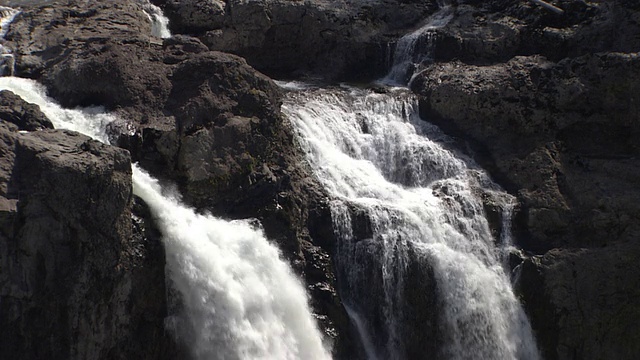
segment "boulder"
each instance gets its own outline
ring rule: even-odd
[[[163,320],[166,315],[163,249],[157,238],[144,231],[150,222],[142,217],[132,217],[131,171],[129,154],[124,150],[102,144],[87,137],[70,131],[46,130],[19,134],[15,125],[0,121],[0,219],[0,268],[0,326],[5,330],[0,337],[0,358],[39,359],[133,358],[157,359],[169,354],[172,341],[166,338],[163,329]]]
[[[640,353],[640,347],[638,341],[638,320],[640,320],[640,308],[636,300],[640,294],[640,283],[636,275],[640,270],[637,260],[640,255],[640,248],[636,242],[627,242],[601,248],[554,249],[542,256],[536,256],[525,261],[521,270],[520,291],[523,297],[545,359],[600,359],[604,358],[635,359]]]
[[[164,10],[165,14],[170,20],[170,25],[173,32],[182,34],[199,33],[222,28],[224,25],[226,9],[226,2],[219,0],[168,0],[164,2]]]
[[[637,219],[640,214],[633,186],[640,163],[636,159],[640,149],[633,139],[640,130],[636,117],[638,110],[635,95],[640,89],[633,78],[640,74],[640,57],[636,54],[607,53],[584,56],[555,63],[540,57],[518,57],[504,64],[478,66],[459,63],[434,64],[413,83],[413,88],[422,95],[421,111],[424,118],[434,122],[450,132],[466,138],[476,146],[479,159],[510,191],[517,192],[523,205],[520,222],[528,237],[522,239],[522,244],[528,250],[542,253],[554,247],[573,246],[599,246],[612,242],[611,235],[618,241],[638,236]]]
[[[39,106],[34,104],[28,103],[21,98],[10,91],[2,90],[0,93],[0,119],[15,124],[21,130],[31,131],[45,129],[52,129],[53,126],[49,119],[41,112]]]
[[[107,2],[88,2],[80,0],[69,0],[64,5],[47,2],[30,6],[26,5],[13,21],[5,38],[7,42],[4,46],[10,48],[16,59],[16,76],[39,78],[43,71],[55,64],[67,58],[75,47],[96,46],[107,41],[121,42],[138,41],[149,44],[151,37],[151,22],[143,10],[143,2],[132,0],[115,0]]]
[[[625,0],[605,2],[574,0],[561,0],[551,2],[565,11],[561,14],[555,14],[529,1],[466,1],[457,7],[454,19],[445,26],[437,31],[435,58],[439,61],[448,61],[457,59],[466,63],[485,64],[507,61],[515,56],[542,55],[551,60],[558,61],[566,57],[575,57],[602,51],[633,52],[640,50],[640,39],[632,34],[640,32],[640,11],[637,5]]]

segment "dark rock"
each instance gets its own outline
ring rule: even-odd
[[[109,41],[117,43],[137,41],[150,45],[151,23],[143,11],[143,2],[123,0],[114,0],[107,2],[89,2],[77,0],[69,0],[64,5],[59,3],[53,4],[48,2],[39,6],[26,7],[13,21],[9,30],[5,37],[8,41],[5,46],[11,49],[16,58],[16,76],[40,77],[45,70],[65,59],[69,58],[74,49],[94,45],[95,51],[99,51],[100,45]]]
[[[120,120],[110,126],[111,140],[130,150],[132,159],[157,177],[176,184],[186,202],[198,209],[231,219],[256,218],[260,220],[268,237],[277,243],[296,270],[302,274],[319,298],[312,303],[326,333],[337,340],[336,352],[348,354],[348,320],[336,294],[331,262],[325,260],[327,250],[321,249],[309,235],[309,208],[325,196],[303,164],[290,126],[280,113],[280,91],[273,81],[252,68],[240,57],[208,50],[196,37],[180,36],[164,40],[161,46],[149,40],[150,24],[138,3],[124,0],[105,3],[71,2],[70,7],[48,5],[24,12],[16,19],[8,38],[16,54],[18,74],[38,78],[46,85],[49,94],[65,106],[102,105],[119,115]],[[81,17],[71,15],[70,10],[85,14]],[[318,243],[332,243],[318,238]]]
[[[640,195],[635,189],[640,175],[639,148],[634,140],[640,132],[637,117],[639,111],[636,96],[640,90],[636,79],[640,74],[640,57],[635,53],[600,53],[565,59],[556,63],[539,56],[513,58],[507,62],[485,66],[469,65],[459,62],[433,64],[417,77],[411,87],[421,95],[421,112],[423,117],[437,124],[446,132],[466,139],[475,151],[476,159],[520,200],[521,210],[516,216],[516,239],[526,251],[545,255],[527,260],[521,268],[520,291],[542,351],[547,359],[599,358],[612,353],[615,358],[634,359],[640,354],[631,337],[622,334],[637,333],[640,317],[626,299],[634,296],[628,289],[634,288],[638,267],[625,256],[637,256],[637,248],[632,245],[640,235]],[[621,273],[630,278],[624,280]]]
[[[348,290],[340,294],[343,300],[360,319],[352,319],[353,323],[360,322],[364,328],[368,330],[367,334],[376,353],[383,358],[422,358],[426,354],[433,354],[431,358],[438,358],[437,354],[442,350],[444,332],[440,333],[438,327],[442,299],[437,290],[437,282],[430,264],[432,260],[426,255],[413,249],[409,243],[400,243],[394,261],[384,257],[385,250],[381,239],[369,239],[365,241],[341,245],[341,252],[336,257],[341,287]],[[407,266],[390,266],[389,262],[399,261]],[[366,354],[362,350],[359,357],[366,358]]]
[[[507,61],[514,56],[539,54],[555,61],[568,57],[575,57],[591,53],[604,51],[627,52],[635,52],[640,50],[640,39],[634,35],[640,31],[639,12],[637,6],[626,1],[590,2],[579,0],[561,0],[552,2],[565,11],[562,15],[554,14],[529,1],[485,1],[481,2],[467,1],[457,7],[454,19],[443,28],[437,31],[435,56],[438,61],[447,61],[458,59],[466,63],[483,64]]]
[[[4,90],[0,92],[0,119],[17,125],[20,130],[34,131],[47,128],[52,130],[53,126],[49,119],[41,112],[39,106],[34,104],[28,103],[18,96],[9,91]]]
[[[0,246],[2,271],[0,275],[0,326],[5,330],[0,337],[0,358],[39,359],[130,358],[153,359],[163,358],[171,342],[164,334],[163,321],[166,311],[164,291],[164,252],[157,239],[140,231],[142,219],[132,223],[131,172],[129,155],[126,151],[102,144],[74,132],[49,130],[20,134],[9,124],[2,122],[0,128],[2,155],[0,159]]]
[[[164,2],[165,15],[170,19],[170,25],[173,32],[185,34],[202,32],[219,29],[223,27],[225,19],[226,6],[225,1],[217,0],[168,0]]]
[[[640,271],[637,259],[640,254],[640,248],[636,242],[627,242],[602,248],[584,249],[555,249],[542,256],[527,260],[523,266],[520,289],[540,344],[546,359],[598,359],[611,357],[619,359],[635,359],[640,353],[637,332],[640,308],[636,300],[640,293],[640,284],[637,276],[630,276]]]
[[[250,65],[270,74],[287,74],[305,72],[320,74],[324,77],[370,78],[382,74],[385,70],[388,52],[387,43],[401,32],[420,22],[436,8],[435,1],[419,2],[389,0],[354,4],[344,1],[237,0],[227,1],[224,10],[217,0],[204,0],[184,1],[166,0],[156,2],[162,5],[171,20],[173,31],[199,36],[212,50],[226,51],[245,57]]]
[[[639,90],[633,74],[640,73],[640,62],[637,54],[589,55],[555,64],[538,57],[516,58],[507,63],[490,66],[472,66],[456,63],[432,65],[414,84],[414,89],[424,95],[421,110],[424,117],[439,124],[442,128],[475,142],[487,156],[482,161],[512,192],[518,192],[526,217],[523,221],[530,238],[523,243],[528,250],[542,252],[557,246],[597,246],[610,242],[610,233],[620,240],[634,237],[637,231],[634,220],[639,210],[631,190],[637,167],[638,145],[632,140],[640,130],[635,120],[638,110],[634,96]]]

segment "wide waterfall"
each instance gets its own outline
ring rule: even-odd
[[[247,221],[223,221],[212,216],[199,214],[181,203],[178,196],[167,192],[158,182],[135,165],[133,171],[134,193],[142,198],[150,207],[162,232],[167,256],[167,272],[172,286],[178,291],[183,311],[168,319],[168,325],[190,349],[196,359],[326,359],[330,357],[322,342],[322,338],[308,305],[304,288],[282,259],[277,248],[268,242],[262,231]],[[106,142],[105,126],[115,118],[98,108],[75,110],[62,109],[44,95],[44,89],[31,80],[6,77],[0,79],[0,90],[11,90],[27,101],[39,105],[56,127],[74,130]]]
[[[344,88],[289,91],[283,108],[300,135],[300,141],[315,174],[333,198],[331,209],[335,232],[339,239],[335,256],[341,297],[359,333],[368,359],[430,358],[445,359],[539,359],[538,353],[529,323],[512,289],[485,215],[482,197],[490,196],[508,208],[514,199],[499,189],[482,170],[450,149],[447,138],[436,127],[421,120],[418,115],[416,99],[404,89],[390,89],[388,94],[378,94],[365,90]]]

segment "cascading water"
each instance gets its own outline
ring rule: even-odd
[[[539,357],[528,321],[512,290],[484,213],[481,193],[493,193],[508,202],[510,197],[493,184],[484,172],[445,148],[446,137],[435,127],[418,119],[416,99],[405,90],[396,90],[389,94],[378,94],[356,89],[317,89],[290,92],[282,108],[299,133],[302,145],[315,174],[334,199],[331,208],[335,231],[339,239],[335,260],[338,272],[341,298],[357,323],[368,358],[389,359],[415,358],[417,344],[406,343],[414,329],[407,329],[407,323],[424,311],[435,313],[425,315],[424,319],[437,319],[437,323],[432,323],[436,353],[423,353],[420,358],[471,359],[535,359]],[[430,299],[416,303],[408,293],[423,285],[423,291],[436,290],[431,294],[417,294]],[[424,284],[421,276],[432,276],[432,285]],[[428,334],[427,324],[418,324],[420,330]],[[424,309],[429,303],[433,309]]]
[[[416,98],[404,89],[389,89],[387,94],[377,94],[364,90],[343,87],[335,89],[291,89],[282,108],[296,128],[310,164],[316,176],[333,198],[331,209],[334,231],[338,239],[335,261],[341,298],[362,341],[365,356],[370,359],[540,359],[528,319],[513,292],[504,264],[504,248],[510,247],[510,220],[514,199],[493,183],[485,173],[470,161],[450,150],[447,138],[436,127],[421,120],[418,115]],[[453,19],[454,10],[448,1],[441,1],[439,10],[420,28],[397,41],[392,69],[382,83],[400,85],[408,83],[421,63],[432,61],[434,32]],[[485,215],[483,197],[489,197],[500,203],[504,214],[501,239],[494,240]]]
[[[403,85],[411,82],[413,75],[417,73],[422,63],[428,63],[433,61],[433,43],[436,30],[448,24],[454,16],[454,10],[450,0],[438,1],[439,9],[425,21],[425,24],[418,29],[400,38],[396,44],[393,59],[392,67],[388,74],[381,82],[392,85]]]
[[[167,256],[167,272],[173,287],[179,291],[183,311],[168,320],[168,324],[187,345],[196,359],[326,359],[330,357],[322,342],[322,337],[311,314],[304,289],[274,246],[269,243],[262,232],[244,221],[225,221],[206,215],[201,215],[181,204],[178,198],[166,193],[156,180],[134,165],[133,170],[134,193],[142,198],[150,207],[162,232]],[[77,110],[62,109],[44,95],[44,90],[31,80],[7,77],[0,79],[0,90],[11,90],[27,101],[38,105],[56,127],[70,129],[86,134],[102,141],[106,141],[105,126],[115,119],[100,108]]]
[[[0,76],[13,75],[14,71],[14,66],[15,60],[13,55],[10,49],[4,46],[0,42]],[[19,13],[19,11],[8,7],[0,6],[0,39],[4,38],[9,28],[9,26],[14,19]]]
[[[152,36],[159,38],[168,38],[172,36],[168,27],[169,25],[169,19],[164,15],[162,11],[159,7],[155,5],[150,3],[149,0],[145,0],[142,4],[143,6],[143,10],[151,22],[152,24]]]

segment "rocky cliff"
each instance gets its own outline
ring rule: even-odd
[[[174,183],[191,206],[228,218],[257,218],[308,284],[315,311],[325,332],[336,341],[336,357],[350,358],[356,351],[347,318],[336,292],[331,257],[334,246],[326,197],[303,163],[288,121],[280,114],[281,92],[271,79],[253,68],[275,76],[370,80],[386,72],[394,43],[403,34],[417,28],[439,7],[436,1],[386,0],[377,1],[199,0],[156,0],[170,18],[175,37],[162,41],[151,36],[151,24],[139,0],[92,2],[75,0],[60,2],[17,1],[24,6],[7,33],[5,45],[16,55],[16,75],[38,79],[63,106],[103,105],[121,118],[109,128],[114,148],[70,132],[51,130],[51,123],[34,107],[5,92],[0,93],[0,203],[2,218],[0,229],[0,358],[178,358],[178,350],[164,334],[162,320],[167,315],[163,249],[145,207],[131,195],[130,162],[135,160],[159,178]],[[456,1],[454,18],[434,35],[433,63],[424,63],[410,88],[420,96],[421,116],[467,144],[471,155],[520,201],[515,227],[516,240],[527,254],[517,264],[520,295],[530,317],[541,348],[546,359],[640,358],[638,289],[639,221],[638,103],[640,66],[640,5],[631,0],[600,1],[560,0],[553,2],[565,11],[558,15],[526,1],[465,1]]]
[[[171,348],[172,339],[166,337],[162,328],[166,311],[164,272],[164,252],[148,218],[132,198],[130,157],[127,151],[105,145],[73,132],[46,129],[30,132],[35,127],[50,128],[51,124],[35,105],[27,104],[12,93],[2,90],[0,112],[0,199],[1,205],[0,248],[0,320],[2,331],[0,338],[0,358],[38,359],[103,358],[123,359],[132,357],[150,359],[162,358],[163,353]]]
[[[324,234],[331,225],[323,194],[302,163],[290,126],[280,113],[281,93],[273,81],[252,68],[239,56],[212,51],[197,38],[179,34],[164,41],[151,37],[151,24],[139,2],[122,0],[105,3],[70,2],[25,7],[12,24],[6,39],[16,58],[16,75],[34,78],[43,83],[52,97],[66,107],[101,105],[119,115],[120,121],[111,124],[109,131],[112,142],[127,150],[117,150],[130,157],[156,176],[177,186],[187,203],[201,210],[231,219],[258,218],[269,238],[277,242],[297,272],[305,278],[312,296],[312,303],[321,326],[335,344],[336,355],[343,356],[353,351],[346,314],[335,292],[335,280],[329,255],[332,245],[331,240],[318,238],[314,233]],[[61,333],[59,339],[51,340],[60,347],[55,353],[84,342]],[[131,222],[131,199],[119,215]],[[149,349],[163,349],[161,338],[154,338]],[[122,244],[135,237],[128,232],[117,238]],[[134,351],[123,347],[122,356],[139,357]],[[62,357],[83,358],[82,354],[62,352]],[[95,345],[103,351],[94,357],[103,359],[106,346]],[[79,173],[85,171],[87,166],[77,164]],[[164,260],[160,255],[156,260],[161,269]],[[142,288],[140,296],[147,296],[151,293]],[[162,324],[156,324],[155,330],[162,332]],[[23,333],[36,330],[27,326]]]
[[[640,66],[640,8],[635,2],[555,1],[565,12],[559,15],[525,2],[466,2],[458,7],[456,17],[436,35],[435,63],[424,67],[410,87],[421,96],[421,116],[468,143],[475,157],[508,190],[519,196],[520,207],[516,225],[518,243],[531,255],[518,270],[521,274],[519,289],[546,359],[567,359],[636,358],[640,353],[635,336],[640,318],[637,284],[638,266],[634,260],[640,255],[640,210],[637,183],[640,173],[639,148],[635,140],[640,130],[638,102]]]

